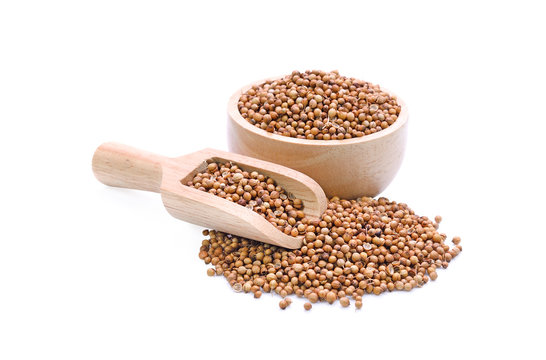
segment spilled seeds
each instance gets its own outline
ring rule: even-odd
[[[418,215],[404,203],[398,203],[383,197],[376,199],[364,197],[352,200],[347,200],[334,197],[330,199],[326,210],[320,219],[307,219],[303,213],[303,204],[290,196],[270,178],[256,172],[247,172],[233,164],[210,163],[205,171],[196,175],[187,185],[226,198],[261,214],[280,230],[286,233],[305,236],[301,249],[291,250],[247,239],[213,230],[204,230],[203,235],[207,237],[200,246],[199,257],[212,267],[207,270],[208,275],[223,275],[236,292],[253,293],[255,298],[260,298],[263,292],[274,292],[281,296],[279,307],[284,310],[291,304],[290,295],[307,298],[304,309],[309,310],[315,302],[340,303],[344,308],[353,304],[357,310],[363,306],[362,297],[366,294],[380,294],[393,291],[409,291],[423,286],[431,280],[438,279],[437,268],[447,268],[449,264],[462,250],[459,237],[453,238],[451,247],[447,242],[447,236],[438,231],[440,216],[433,219]]]

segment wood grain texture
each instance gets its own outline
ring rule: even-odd
[[[254,85],[261,84],[270,79],[266,79],[245,86],[233,94],[228,103],[228,145],[230,151],[283,165],[301,172],[316,180],[328,197],[336,196],[351,199],[361,196],[375,196],[382,192],[394,178],[402,162],[406,145],[408,121],[407,105],[397,97],[397,101],[401,106],[401,112],[396,122],[388,128],[373,134],[357,138],[341,140],[310,140],[293,138],[267,132],[254,126],[241,116],[237,104],[241,95]],[[394,96],[392,92],[382,89]]]
[[[301,247],[303,237],[292,237],[281,232],[260,215],[244,207],[211,194],[184,185],[196,172],[205,170],[207,160],[230,161],[248,171],[258,171],[271,177],[287,191],[304,201],[304,211],[307,216],[317,218],[326,210],[327,200],[323,191],[317,183],[306,175],[283,166],[237,154],[211,149],[206,149],[176,158],[170,158],[157,155],[116,143],[105,143],[96,150],[92,163],[93,170],[97,179],[105,184],[112,186],[159,192],[167,211],[176,218],[195,224],[251,239],[292,249]]]
[[[144,151],[135,151],[135,149],[124,145],[113,143],[105,143],[98,148],[94,154],[92,164],[94,173],[98,180],[107,185],[111,186],[150,191],[159,192],[162,178],[162,163],[167,159]]]

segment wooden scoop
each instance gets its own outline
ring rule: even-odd
[[[93,171],[97,179],[106,185],[157,192],[161,193],[164,205],[169,213],[176,218],[195,224],[246,238],[292,249],[301,248],[303,238],[286,235],[257,213],[245,207],[212,194],[184,185],[198,172],[204,172],[208,160],[224,162],[230,161],[247,171],[257,171],[272,178],[287,191],[303,201],[306,216],[317,219],[326,210],[327,200],[322,188],[307,175],[283,166],[245,156],[212,149],[206,149],[180,157],[170,158],[157,155],[116,143],[105,143],[96,150],[92,162]]]

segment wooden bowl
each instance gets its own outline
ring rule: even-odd
[[[243,87],[232,95],[228,104],[228,146],[230,151],[252,157],[284,165],[304,173],[319,183],[328,197],[337,196],[348,199],[366,196],[374,197],[383,191],[394,178],[402,162],[406,144],[408,116],[407,106],[400,98],[396,97],[401,109],[398,119],[389,127],[373,134],[361,137],[341,140],[311,140],[288,137],[265,131],[251,124],[242,117],[238,109],[238,103],[240,96],[254,85],[258,85],[272,79],[267,79]],[[382,89],[394,96],[392,92]]]

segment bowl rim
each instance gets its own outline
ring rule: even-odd
[[[355,138],[339,140],[302,139],[280,135],[276,133],[270,133],[251,124],[247,120],[243,118],[238,109],[238,102],[243,93],[255,85],[260,85],[268,81],[275,81],[287,76],[271,77],[248,84],[237,90],[229,99],[227,109],[229,117],[245,129],[253,133],[258,136],[286,143],[302,145],[317,146],[335,146],[352,145],[356,143],[361,143],[370,142],[393,133],[404,126],[407,122],[409,117],[406,103],[393,92],[383,87],[380,87],[382,91],[386,92],[395,97],[401,107],[401,111],[396,121],[387,128],[373,134]]]

